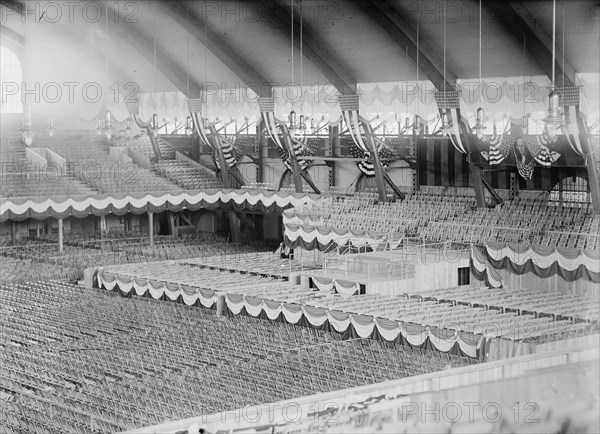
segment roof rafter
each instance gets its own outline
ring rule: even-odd
[[[183,93],[189,98],[195,98],[200,97],[202,86],[189,76],[189,95],[187,84],[188,76],[184,70],[178,66],[168,53],[156,46],[156,68],[172,83]],[[154,62],[154,42],[152,38],[147,37],[130,24],[125,23],[124,20],[120,19],[108,20],[109,26],[112,31],[127,42],[143,56],[152,63]],[[113,10],[113,13],[119,14],[119,10]]]
[[[250,86],[252,90],[260,92],[259,96],[270,96],[271,90],[271,85],[267,79],[259,72],[242,56],[232,48],[229,44],[207,25],[205,21],[183,2],[163,1],[159,3],[162,10],[182,27],[188,31],[193,38],[204,45],[209,50],[241,79],[246,86]]]
[[[419,61],[419,68],[431,82],[435,85],[438,90],[444,89],[453,90],[456,77],[452,72],[444,71],[443,63],[435,51],[426,43],[421,40],[417,49],[417,34],[400,13],[385,1],[365,0],[355,0],[355,2],[367,16],[368,16],[375,22],[404,50],[406,49],[408,54],[413,61],[417,62],[417,52]]]
[[[332,51],[326,48],[327,44],[315,35],[308,25],[303,24],[302,45],[303,55],[310,59],[317,68],[336,88],[342,94],[352,94],[356,93],[356,79],[350,74],[349,69],[336,58]],[[269,12],[272,19],[272,24],[277,28],[289,39],[291,31],[290,9],[282,5],[277,1],[273,1],[269,6]],[[294,18],[294,46],[299,49],[300,45],[300,22],[295,13]]]
[[[497,17],[500,24],[507,30],[522,44],[525,37],[525,46],[529,54],[540,66],[548,77],[552,78],[552,37],[540,26],[538,22],[525,5],[513,1],[509,2],[502,0],[491,0],[484,3],[487,8]],[[562,61],[562,51],[556,46],[556,82],[562,82],[562,77],[564,72],[564,85],[570,86],[575,84],[575,70],[566,59]]]

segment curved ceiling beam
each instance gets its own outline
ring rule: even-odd
[[[315,35],[308,25],[303,24],[302,45],[303,53],[336,88],[342,95],[352,94],[356,94],[356,79],[349,73],[349,68],[344,65],[334,56],[333,51],[326,48],[327,44]],[[282,32],[289,41],[291,31],[290,15],[290,9],[282,5],[277,1],[273,1],[268,4],[271,24]],[[294,14],[294,46],[299,49],[300,47],[300,20],[296,17],[300,14]]]
[[[214,31],[208,27],[205,21],[183,2],[167,1],[161,1],[159,6],[169,17],[175,21],[195,39],[209,50],[234,73],[240,78],[245,85],[250,86],[255,91],[260,91],[259,96],[266,97],[271,96],[271,85],[268,80],[251,65],[222,38]]]
[[[25,40],[24,36],[8,27],[0,23],[0,34],[1,38],[5,38],[9,39],[20,47],[25,47]]]
[[[419,60],[419,68],[438,90],[446,89],[453,90],[456,77],[453,73],[446,70],[444,75],[443,62],[434,50],[423,41],[419,39],[419,46],[417,50],[417,34],[411,27],[400,13],[385,1],[377,0],[355,0],[355,2],[367,16],[368,16],[384,30],[396,43],[403,51],[406,50],[413,61],[417,63],[417,53]]]
[[[202,86],[190,77],[189,80],[189,95],[187,89],[187,82],[188,76],[184,70],[164,51],[157,47],[156,50],[156,68],[178,89],[189,98],[196,98],[200,96]],[[119,17],[119,10],[112,9],[110,3],[108,7],[116,14],[116,18],[107,20],[110,30],[126,41],[143,56],[152,63],[154,62],[154,42],[152,38],[147,37],[135,28],[134,25],[125,23],[123,17]]]
[[[552,36],[545,32],[531,13],[524,5],[516,2],[508,2],[504,0],[491,0],[484,3],[487,8],[497,17],[500,24],[523,45],[523,37],[525,37],[525,45],[529,54],[539,65],[547,76],[552,79]],[[562,82],[563,71],[564,73],[564,81],[563,85],[570,86],[575,85],[575,70],[566,59],[562,60],[562,51],[556,46],[556,66],[555,73],[557,78],[556,82]]]

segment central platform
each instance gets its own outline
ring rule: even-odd
[[[334,255],[324,260],[323,268],[302,272],[302,283],[313,288],[337,282],[342,282],[341,286],[349,288],[353,286],[357,287],[359,293],[369,294],[396,295],[409,292],[416,293],[433,289],[444,288],[466,284],[471,280],[469,267],[470,263],[470,254],[468,248],[455,249],[439,248],[411,248],[362,253]]]

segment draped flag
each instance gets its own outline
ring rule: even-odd
[[[370,151],[363,137],[365,132],[364,130],[366,121],[361,118],[358,113],[359,107],[359,95],[340,95],[338,99],[342,113],[343,120],[349,131],[351,137],[356,146],[364,152],[370,155]]]
[[[212,145],[206,134],[206,129],[205,129],[202,117],[202,101],[201,97],[196,99],[188,99],[188,108],[190,112],[193,122],[195,129],[198,133],[202,144],[209,147],[213,149]]]
[[[490,165],[496,165],[500,164],[505,160],[509,153],[511,148],[512,142],[514,139],[509,136],[501,135],[484,135],[481,140],[489,145],[488,151],[482,151],[482,156],[487,159]]]
[[[562,155],[546,146],[557,139],[552,140],[548,135],[544,133],[533,138],[529,137],[523,137],[524,143],[530,153],[536,162],[545,167],[549,167],[553,163]]]
[[[447,115],[448,126],[444,132],[449,138],[454,147],[461,153],[467,153],[467,150],[462,140],[460,128],[461,117],[460,112],[459,92],[454,90],[450,91],[441,91],[435,93],[435,99],[441,116]]]
[[[339,95],[338,99],[342,113],[343,120],[356,147],[349,150],[354,158],[364,158],[365,160],[356,162],[358,169],[366,176],[371,177],[375,176],[375,167],[372,158],[372,153],[368,147],[365,136],[367,131],[374,139],[381,162],[383,168],[387,167],[397,158],[393,151],[380,139],[374,136],[371,130],[368,121],[361,117],[358,112],[359,108],[359,95]]]
[[[274,109],[274,98],[260,98],[258,102],[261,115],[266,130],[269,137],[276,144],[278,154],[287,169],[291,170],[290,158],[288,150],[284,145],[283,138],[280,134],[280,121],[275,118]],[[310,156],[314,156],[314,151],[310,149],[306,142],[306,138],[302,137],[296,137],[290,134],[293,152],[302,171],[310,164],[310,160],[303,159],[302,157]]]
[[[563,128],[563,132],[573,150],[579,155],[584,155],[584,151],[582,146],[580,134],[585,134],[585,126],[580,122],[579,102],[580,104],[580,91],[578,86],[565,86],[558,89],[559,93],[559,105],[563,108],[565,115],[565,120],[566,124]]]
[[[220,162],[217,153],[217,151],[208,137],[202,116],[202,99],[200,98],[188,100],[188,106],[194,125],[195,130],[198,132],[200,139],[203,145],[207,146],[213,150],[213,160],[216,167],[220,170]],[[237,148],[232,140],[219,134],[214,138],[219,141],[226,163],[230,168],[236,165],[243,153]]]
[[[527,180],[531,180],[535,166],[535,161],[525,145],[516,145],[512,148],[514,153],[518,172],[520,176]],[[516,140],[523,140],[523,138],[520,138]]]

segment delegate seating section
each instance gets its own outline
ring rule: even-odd
[[[88,267],[117,265],[127,263],[143,263],[171,259],[204,258],[213,257],[218,254],[233,257],[242,253],[248,254],[266,247],[258,242],[253,245],[235,245],[227,242],[226,238],[211,233],[186,234],[180,237],[160,236],[155,237],[154,246],[150,246],[147,236],[139,238],[92,239],[80,235],[70,234],[65,237],[63,254],[59,254],[56,236],[48,235],[37,241],[23,241],[16,245],[11,245],[9,238],[5,238],[0,245],[0,257],[2,264],[0,275],[0,282],[16,281],[21,282],[45,279],[70,280],[79,280],[83,278],[83,270]]]
[[[238,290],[248,288],[260,288],[282,280],[282,276],[274,276],[268,277],[233,271],[223,271],[215,269],[203,268],[189,264],[184,261],[169,260],[146,263],[134,263],[117,265],[106,267],[105,271],[118,275],[164,282],[176,283],[181,285],[227,292],[233,289]],[[223,261],[227,263],[227,257],[223,256]]]
[[[375,197],[357,195],[327,197],[320,201],[287,211],[288,216],[295,216],[295,222],[307,225],[370,231],[371,234],[386,234],[394,238],[419,235],[426,240],[436,242],[475,243],[480,244],[488,241],[529,243],[539,245],[591,249],[600,249],[600,217],[593,215],[590,203],[577,207],[560,207],[544,199],[529,195],[509,201],[493,209],[478,209],[471,189],[439,189],[425,188],[401,202],[378,203]]]
[[[155,156],[150,139],[145,132],[137,132],[134,134],[132,133],[118,136],[113,138],[112,142],[114,146],[124,146],[139,152],[152,160]],[[175,150],[167,143],[161,139],[157,139],[162,158],[170,159],[175,158]]]
[[[118,160],[111,158],[108,146],[99,142],[92,141],[84,146],[80,143],[52,143],[48,146],[67,161],[67,176],[79,179],[100,193],[106,193],[161,192],[177,191],[181,188],[148,170],[137,165],[128,157],[124,155]]]
[[[152,168],[155,173],[177,185],[182,189],[188,189],[192,190],[201,189],[215,189],[222,188],[222,184],[214,173],[203,167],[194,165],[185,161],[176,160],[176,150],[163,140],[158,139],[159,147],[161,151],[162,160],[158,161],[154,161],[154,152],[150,140],[146,134],[142,134],[131,137],[122,137],[115,141],[115,145],[122,146],[126,146],[141,153],[153,161]]]
[[[14,198],[19,197],[25,197],[29,198],[38,197],[42,197],[46,198],[50,196],[63,195],[92,195],[97,193],[95,190],[76,179],[67,177],[63,175],[42,170],[28,170],[15,173],[9,173],[3,172],[0,177],[0,197]]]
[[[595,329],[590,323],[574,323],[569,320],[558,320],[547,316],[539,317],[523,309],[518,312],[503,312],[497,309],[490,309],[419,298],[408,298],[404,296],[360,295],[350,297],[338,295],[308,303],[314,306],[340,311],[397,320],[402,322],[442,328],[455,328],[462,331],[515,340],[525,339],[529,342],[548,342],[592,333]]]
[[[337,334],[242,316],[221,318],[204,309],[138,297],[126,300],[106,291],[97,291],[55,282],[1,286],[0,345],[0,388],[4,402],[0,409],[0,431],[18,433],[113,432],[258,404],[273,402],[431,372],[468,363],[466,359],[369,340],[342,340]]]
[[[195,265],[199,267],[219,270],[224,271],[236,271],[240,272],[266,276],[279,275],[287,275],[300,272],[306,269],[307,265],[298,260],[293,260],[283,259],[271,252],[256,252],[254,253],[232,255],[226,258],[219,256],[193,259],[185,261],[186,264]]]
[[[470,306],[480,306],[488,309],[492,308],[499,309],[503,312],[532,313],[538,316],[550,315],[559,318],[566,318],[573,321],[585,321],[596,323],[600,322],[600,306],[596,300],[576,294],[566,294],[550,291],[542,292],[525,288],[498,288],[490,289],[486,287],[468,287],[464,286],[431,291],[419,294],[420,297],[441,302],[448,301],[458,304],[466,304]]]
[[[223,186],[220,180],[216,178],[215,174],[202,167],[192,165],[184,161],[170,160],[162,160],[154,164],[154,170],[160,175],[179,185],[183,189],[219,189]]]
[[[0,197],[12,198],[21,197],[46,197],[56,195],[88,195],[96,193],[93,189],[73,177],[66,177],[52,166],[44,167],[36,167],[27,160],[25,148],[20,142],[3,142],[0,159],[1,164],[0,181]]]

